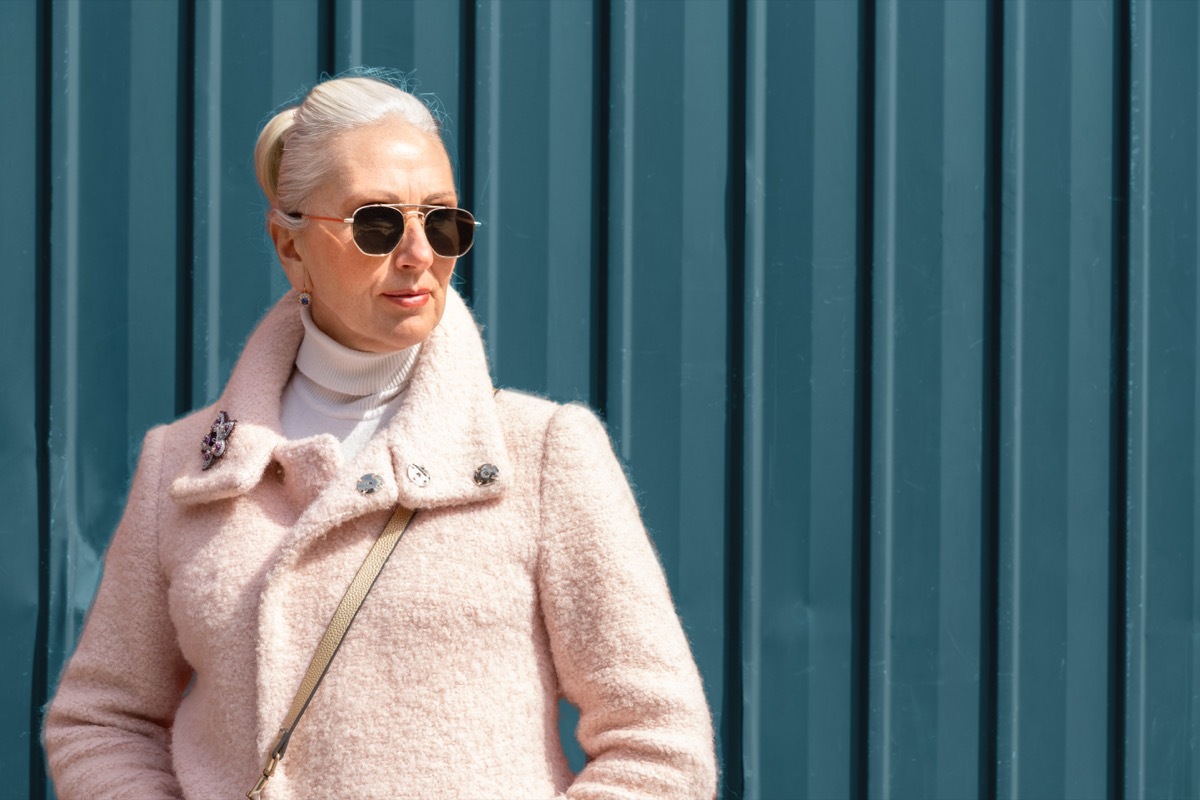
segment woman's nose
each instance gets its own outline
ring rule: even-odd
[[[393,253],[395,264],[401,268],[416,268],[425,269],[431,267],[434,261],[435,254],[424,231],[424,216],[419,212],[413,211],[405,214],[405,226],[401,239]]]

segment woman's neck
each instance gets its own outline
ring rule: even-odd
[[[402,392],[409,379],[419,351],[419,345],[391,353],[368,353],[351,349],[335,341],[317,327],[308,308],[301,308],[301,314],[305,333],[296,357],[296,368],[311,382],[310,386],[318,395],[337,406],[358,400],[367,400],[366,405],[382,406]]]
[[[399,408],[418,356],[420,345],[391,353],[365,353],[348,348],[335,341],[317,327],[307,309],[301,309],[305,332],[295,360],[296,368],[281,397],[281,427],[285,437],[295,440],[323,434],[333,435],[339,442],[344,461],[352,459],[381,427],[385,426]]]

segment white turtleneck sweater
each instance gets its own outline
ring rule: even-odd
[[[390,353],[367,353],[348,348],[335,341],[317,327],[308,308],[302,307],[300,311],[304,327],[304,335],[296,356],[295,369],[283,392],[281,400],[281,423],[283,436],[295,440],[325,433],[330,434],[339,441],[344,462],[351,460],[380,428],[386,425],[400,405],[421,345]]]

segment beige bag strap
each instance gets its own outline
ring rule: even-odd
[[[370,550],[343,596],[319,643],[302,680],[260,777],[255,785],[245,796],[250,800],[257,800],[283,757],[293,731],[310,702],[329,667],[358,611],[389,557],[403,535],[415,512],[398,506],[382,532]]]

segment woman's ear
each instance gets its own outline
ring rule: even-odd
[[[272,221],[267,224],[282,267],[291,285],[298,290],[311,289],[306,284],[307,271],[305,267],[300,249],[297,244],[297,235],[301,232]]]

